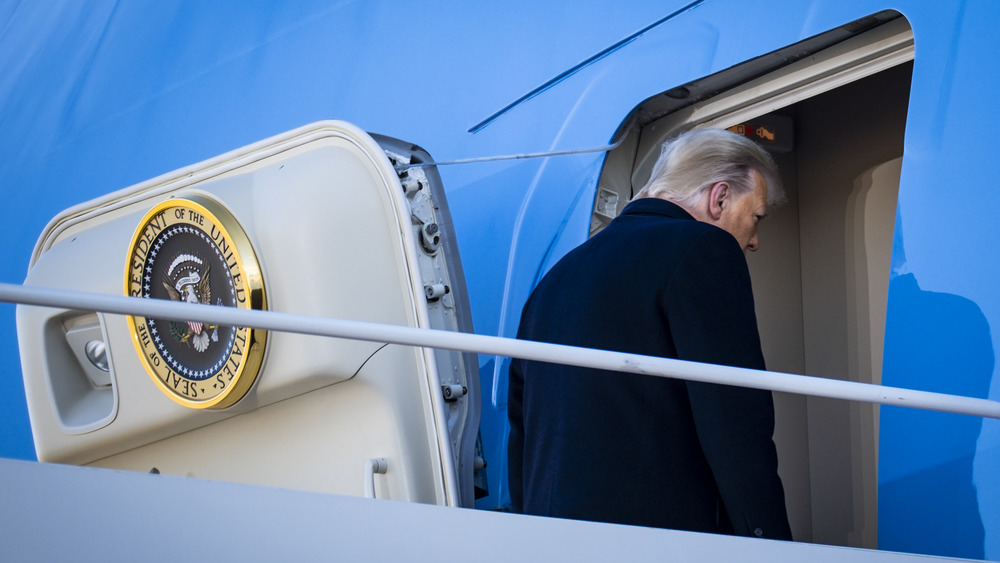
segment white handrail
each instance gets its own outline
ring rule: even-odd
[[[713,365],[656,357],[489,336],[313,316],[186,303],[11,284],[0,284],[0,301],[183,321],[193,319],[225,325],[254,327],[260,329],[435,348],[540,361],[608,370],[659,376],[824,397],[948,412],[1000,419],[1000,402],[989,400],[815,377]]]

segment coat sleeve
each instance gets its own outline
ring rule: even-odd
[[[771,393],[767,391],[688,381],[687,389],[699,441],[714,476],[726,516],[735,534],[780,539],[791,539],[782,486],[777,470],[777,456],[773,441],[774,413]],[[682,260],[664,291],[663,304],[679,359],[764,370],[749,274],[743,254],[734,238],[725,231],[714,229],[701,236]]]

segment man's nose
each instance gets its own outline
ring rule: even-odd
[[[757,234],[754,234],[749,241],[746,248],[749,251],[754,252],[758,250],[759,246],[758,238]]]

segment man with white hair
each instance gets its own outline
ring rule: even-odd
[[[513,359],[509,383],[509,478],[513,510],[529,514],[791,540],[773,440],[773,406],[771,392],[719,385]],[[562,258],[542,280],[524,307],[518,338],[764,370],[750,280],[744,253],[759,248],[757,224],[782,195],[774,164],[767,152],[750,140],[724,130],[694,130],[664,144],[650,181],[607,228]]]

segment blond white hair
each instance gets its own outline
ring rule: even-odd
[[[774,206],[784,201],[784,195],[774,161],[767,151],[750,139],[723,129],[696,129],[664,142],[648,183],[642,189],[634,198],[653,197],[669,200],[684,206],[692,204],[707,190],[719,182],[728,182],[738,194],[754,191],[753,171],[759,173],[768,187],[767,204]]]

